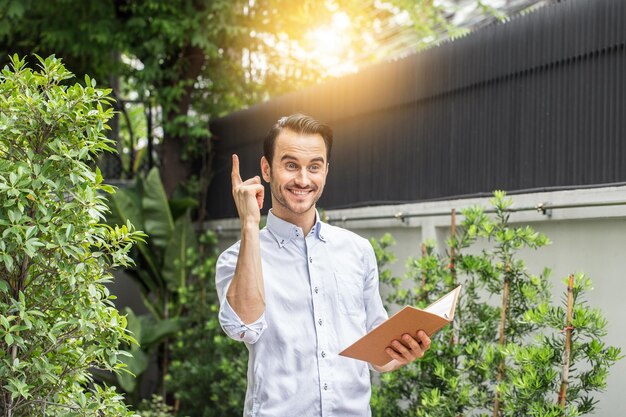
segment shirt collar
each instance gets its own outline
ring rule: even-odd
[[[294,239],[302,237],[303,233],[301,228],[277,217],[270,210],[267,215],[266,226],[267,228],[275,238],[280,247],[282,247],[292,239]],[[318,239],[325,242],[327,238],[326,233],[326,227],[327,225],[322,222],[318,212],[316,211],[315,223],[310,232],[311,234],[315,234]]]

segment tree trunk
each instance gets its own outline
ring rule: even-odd
[[[161,151],[161,172],[163,185],[168,196],[172,195],[175,189],[187,179],[191,173],[190,162],[181,160],[184,143],[188,138],[178,133],[174,123],[178,117],[187,115],[191,105],[194,82],[201,73],[206,60],[204,52],[200,47],[187,45],[180,51],[178,61],[174,67],[181,67],[181,72],[177,78],[170,83],[170,87],[183,83],[185,85],[183,94],[179,101],[170,106],[165,116],[164,135]]]

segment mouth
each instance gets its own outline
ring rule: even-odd
[[[306,196],[310,193],[314,192],[313,191],[312,189],[304,189],[288,188],[287,190],[292,194],[299,197]]]

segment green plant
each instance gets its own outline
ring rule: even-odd
[[[575,416],[592,413],[596,403],[592,393],[606,388],[606,378],[611,365],[622,356],[618,348],[606,345],[602,340],[606,333],[606,320],[598,309],[587,307],[584,294],[592,288],[592,282],[586,275],[579,273],[564,280],[567,288],[562,306],[553,306],[548,303],[543,303],[527,312],[523,319],[543,329],[542,333],[537,335],[532,343],[520,345],[508,344],[506,353],[513,365],[509,370],[508,383],[503,385],[501,391],[505,408],[503,414],[509,416]]]
[[[126,273],[137,283],[144,305],[151,314],[138,316],[128,309],[129,328],[135,335],[139,345],[126,345],[128,356],[123,359],[132,374],[117,375],[117,382],[122,389],[128,393],[131,401],[136,405],[140,400],[141,380],[152,356],[157,355],[159,359],[159,384],[161,389],[169,364],[169,347],[168,338],[175,336],[181,327],[180,319],[186,307],[182,294],[186,292],[193,265],[190,255],[197,247],[196,234],[191,221],[190,210],[196,203],[191,199],[168,200],[157,169],[152,169],[145,178],[137,178],[134,185],[120,190],[108,202],[111,212],[107,221],[112,225],[124,224],[130,221],[147,232],[148,236],[145,242],[139,242],[131,255],[135,261],[133,265],[126,269]],[[101,374],[101,378],[107,378],[105,374]]]
[[[191,221],[190,210],[196,203],[190,199],[167,199],[158,171],[154,169],[144,179],[138,178],[133,186],[119,191],[110,201],[111,213],[108,220],[112,224],[123,224],[129,220],[145,230],[150,235],[145,243],[139,243],[131,254],[136,264],[125,271],[134,279],[141,291],[143,302],[151,314],[137,317],[129,311],[129,329],[133,331],[139,342],[138,346],[128,346],[129,357],[124,359],[135,376],[121,374],[118,378],[118,384],[129,393],[133,403],[139,404],[141,379],[152,355],[159,357],[159,377],[161,391],[170,402],[175,397],[176,411],[189,416],[237,416],[241,414],[245,388],[246,363],[243,345],[224,336],[217,320],[217,302],[214,280],[217,251],[217,236],[211,231],[197,232]]]
[[[238,417],[242,413],[246,387],[247,351],[244,345],[229,338],[223,333],[218,321],[218,303],[215,286],[215,266],[218,254],[216,235],[211,231],[207,231],[199,237],[200,245],[197,251],[192,252],[192,257],[198,259],[193,271],[194,278],[190,283],[185,294],[185,303],[190,307],[183,319],[183,329],[172,346],[172,361],[167,385],[178,401],[180,414],[192,417]]]
[[[373,389],[372,408],[376,416],[530,416],[574,416],[593,412],[593,392],[604,388],[609,367],[622,356],[619,348],[605,346],[601,339],[605,334],[605,322],[599,311],[590,308],[582,300],[582,294],[590,286],[588,278],[580,275],[573,279],[570,304],[567,309],[552,306],[548,281],[549,269],[538,275],[531,274],[517,252],[523,248],[537,249],[549,243],[546,237],[526,226],[514,227],[509,224],[512,201],[502,192],[495,192],[492,201],[494,216],[488,216],[482,207],[466,209],[460,229],[449,241],[450,251],[444,255],[435,254],[432,244],[426,244],[421,258],[409,260],[406,281],[402,283],[388,276],[383,281],[391,285],[390,304],[413,304],[424,307],[461,282],[463,289],[453,324],[433,337],[431,348],[423,359],[394,373],[382,375],[380,384]],[[377,252],[380,269],[384,269],[389,256],[385,254],[387,248],[379,245]],[[487,248],[478,251],[478,244]]]
[[[173,407],[166,404],[163,398],[157,395],[153,395],[150,401],[146,399],[142,400],[140,405],[138,411],[141,417],[173,417],[175,416]]]
[[[100,368],[115,372],[120,370],[119,343],[132,343],[132,339],[125,330],[126,320],[114,307],[105,284],[111,281],[110,268],[129,265],[132,261],[127,255],[133,243],[143,236],[128,223],[112,228],[101,223],[106,209],[102,192],[113,192],[112,188],[103,184],[100,172],[90,167],[98,153],[112,150],[103,134],[112,115],[108,91],[95,88],[96,82],[85,76],[85,85],[63,83],[73,76],[57,58],[38,58],[39,70],[26,69],[24,60],[15,55],[0,76],[0,412],[3,417],[32,416],[131,416],[119,394],[113,389],[92,384],[91,368]]]

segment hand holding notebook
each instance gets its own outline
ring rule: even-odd
[[[395,339],[399,341],[404,334],[415,335],[417,331],[423,330],[429,337],[453,320],[456,306],[461,287],[459,286],[422,310],[411,306],[407,306],[338,354],[361,360],[380,366],[387,364],[392,359],[384,350]]]

